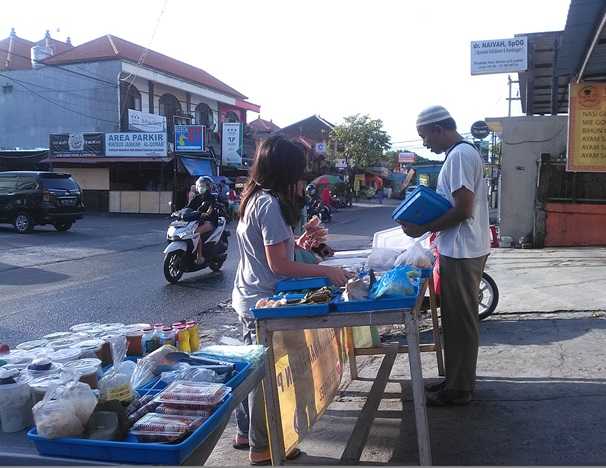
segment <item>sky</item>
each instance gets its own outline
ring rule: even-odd
[[[460,132],[468,132],[472,123],[487,117],[507,116],[507,74],[475,76],[470,75],[470,41],[509,38],[520,33],[560,30],[564,28],[570,0],[362,0],[216,0],[117,0],[89,1],[54,0],[50,2],[21,0],[17,2],[3,2],[0,18],[0,38],[7,37],[13,26],[18,36],[31,40],[40,40],[48,28],[52,37],[63,40],[70,35],[73,44],[78,45],[105,34],[113,34],[201,68],[248,96],[250,101],[261,106],[261,117],[283,127],[316,113],[334,123],[340,123],[345,116],[360,113],[382,120],[395,148],[412,150],[427,156],[419,141],[415,126],[417,112],[433,104],[444,105],[456,119]],[[515,101],[512,108],[513,115],[521,115],[520,103]],[[248,121],[258,116],[249,112]]]

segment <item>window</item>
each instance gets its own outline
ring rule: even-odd
[[[207,104],[201,103],[196,106],[195,111],[196,124],[206,126],[207,129],[212,129],[214,122],[212,110],[210,108]]]
[[[127,91],[126,102],[127,109],[131,109],[135,110],[140,111],[142,110],[141,103],[141,94],[134,86],[130,86]]]
[[[159,102],[159,114],[165,116],[169,117],[174,115],[181,114],[181,105],[177,98],[173,94],[166,93],[160,97]]]
[[[18,191],[30,190],[34,190],[36,189],[38,185],[35,178],[31,177],[20,177],[16,187]]]
[[[15,192],[19,181],[19,178],[15,176],[5,176],[0,178],[0,194],[7,194]]]
[[[230,111],[226,114],[225,118],[225,122],[232,123],[236,123],[240,121],[239,117],[238,116],[235,112],[231,111]]]
[[[47,176],[43,178],[42,177],[41,181],[46,189],[55,190],[61,190],[78,191],[79,187],[75,181],[71,177],[59,176]]]

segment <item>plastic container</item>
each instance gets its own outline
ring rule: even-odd
[[[101,324],[97,322],[90,322],[88,323],[82,323],[74,325],[70,327],[70,331],[74,332],[75,333],[84,333],[88,334],[91,329],[93,329],[97,328],[101,326]]]
[[[150,327],[150,328],[144,330],[144,334],[142,337],[142,345],[144,356],[156,350],[159,346],[159,337],[155,338],[154,329]]]
[[[419,186],[392,212],[392,217],[395,221],[406,222],[423,225],[433,221],[447,212],[452,206],[450,202],[430,188],[423,186]]]
[[[161,442],[168,443],[175,442],[185,437],[201,425],[204,419],[200,417],[196,417],[181,415],[169,415],[152,413],[148,413],[136,422],[133,426],[130,432],[143,442]]]
[[[100,354],[105,343],[104,341],[98,338],[94,338],[92,339],[83,341],[79,343],[75,346],[81,350],[81,358],[99,358],[98,355]]]
[[[62,364],[68,363],[72,361],[76,360],[80,357],[81,353],[81,349],[77,347],[67,348],[51,352],[48,354],[48,358],[54,362]]]
[[[49,347],[56,351],[57,350],[64,349],[72,347],[79,345],[82,341],[86,339],[86,337],[82,335],[76,334],[70,334],[70,336],[64,338],[60,338],[49,342]]]
[[[143,356],[143,338],[144,332],[140,330],[130,330],[126,332],[127,346],[127,356],[134,356],[139,357]]]
[[[256,308],[249,309],[255,319],[279,318],[300,317],[309,317],[325,315],[329,313],[330,309],[329,303],[324,303],[320,304],[302,304],[289,306],[287,305],[278,307]],[[281,296],[274,296],[269,299],[276,300],[281,299]]]
[[[111,346],[110,339],[117,335],[104,335],[101,339],[103,343],[100,349],[96,352],[96,356],[102,361],[103,366],[105,366],[113,364],[113,356]]]
[[[231,406],[232,401],[229,395],[214,411],[210,417],[187,438],[176,444],[150,443],[143,444],[138,442],[137,437],[131,433],[125,441],[106,441],[75,438],[65,438],[50,440],[38,435],[35,427],[28,432],[28,438],[32,440],[41,455],[48,456],[104,461],[127,464],[164,465],[180,465],[190,457],[197,448],[204,443],[207,439],[229,415],[228,411]]]
[[[189,337],[191,352],[195,352],[199,351],[200,347],[199,327],[196,321],[189,321],[185,324],[187,325],[187,329],[189,333]]]
[[[70,362],[69,362],[64,365],[64,369],[76,371],[80,376],[80,381],[88,384],[93,389],[98,388],[98,379],[102,376],[101,365],[101,360],[96,358],[86,358]]]
[[[31,390],[33,404],[34,404],[42,400],[47,391],[51,385],[59,385],[64,383],[64,380],[59,373],[35,378],[29,381],[28,384]]]
[[[50,361],[50,359],[46,358],[39,358],[33,360],[26,368],[24,371],[31,379],[35,379],[39,377],[54,375],[59,373],[63,367],[62,364]]]
[[[217,404],[227,395],[231,392],[230,388],[222,384],[194,382],[180,381],[175,381],[168,386],[158,397],[156,401],[161,403],[176,404],[184,404],[213,406]]]
[[[30,351],[37,348],[44,348],[48,346],[49,341],[45,339],[40,339],[42,340],[34,340],[21,343],[16,346],[15,349],[20,350]]]
[[[168,326],[163,328],[161,333],[160,336],[160,345],[167,345],[176,346],[176,334],[172,327]]]
[[[15,369],[9,370],[0,369],[0,425],[3,432],[15,432],[20,431],[30,426],[33,423],[32,410],[33,405],[29,386],[25,383],[19,380],[19,371]]]
[[[30,364],[34,357],[31,351],[19,350],[16,349],[2,355],[2,360],[6,361],[6,366],[7,366],[19,369],[24,369]]]
[[[53,332],[42,337],[45,339],[49,341],[49,342],[67,338],[68,338],[74,333],[68,332]]]
[[[189,353],[193,352],[190,343],[190,334],[187,328],[187,324],[179,324],[176,329],[176,342],[178,350],[184,352]]]

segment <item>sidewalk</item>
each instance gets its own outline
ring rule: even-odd
[[[472,403],[465,407],[429,408],[433,464],[438,465],[600,465],[606,460],[606,446],[603,442],[603,422],[606,418],[606,321],[604,290],[606,286],[606,249],[588,249],[496,250],[489,260],[491,273],[497,281],[501,294],[498,314],[481,323],[481,345],[478,362],[478,382]],[[418,464],[414,418],[406,355],[399,355],[360,459],[360,464]],[[366,359],[358,358],[361,380],[350,383],[330,407],[301,445],[304,455],[294,463],[304,465],[339,464],[381,362],[380,356]],[[247,453],[231,449],[232,430],[228,429],[207,464],[214,466],[247,465]],[[433,353],[423,353],[424,377],[432,380],[438,376]]]

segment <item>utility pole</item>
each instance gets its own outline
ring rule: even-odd
[[[512,85],[515,84],[519,84],[519,81],[515,81],[511,79],[510,75],[508,75],[508,91],[509,95],[507,99],[508,101],[508,117],[511,117],[511,105],[512,101],[516,100],[520,101],[521,99],[519,96],[514,98],[512,96]]]

